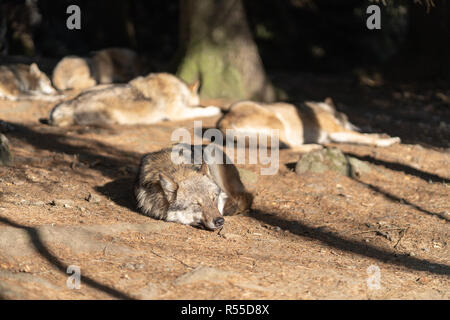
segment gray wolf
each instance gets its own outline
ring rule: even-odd
[[[223,215],[232,215],[244,212],[250,208],[252,201],[252,196],[245,189],[240,179],[238,170],[233,164],[227,163],[224,157],[222,164],[211,162],[207,156],[199,158],[195,161],[196,153],[195,148],[203,154],[205,147],[200,145],[195,146],[182,144],[183,148],[177,151],[171,148],[148,154],[143,157],[140,164],[135,186],[135,195],[137,206],[142,213],[156,219],[200,227],[210,230],[221,228],[224,224]],[[181,150],[185,153],[181,157],[188,159],[187,163],[179,164],[173,162],[173,152],[177,153]],[[214,152],[220,152],[220,148],[216,148]]]
[[[189,85],[175,76],[167,73],[152,73],[144,77],[138,77],[126,84],[100,85],[83,92],[74,98],[56,105],[50,112],[49,124],[57,126],[80,125],[101,125],[122,124],[126,125],[141,124],[151,124],[167,120],[175,121],[200,117],[206,117],[220,114],[220,109],[216,107],[199,107],[198,84]]]
[[[330,99],[323,102],[314,102],[310,101],[297,105],[282,103],[263,104],[251,101],[241,101],[234,104],[230,107],[229,112],[225,113],[217,122],[217,128],[227,134],[232,134],[238,137],[248,135],[252,133],[269,133],[270,128],[279,130],[279,138],[281,142],[291,148],[305,151],[322,147],[317,144],[325,144],[330,142],[364,144],[384,147],[400,142],[400,138],[377,134],[359,133],[357,127],[350,123],[346,115],[336,111]]]
[[[36,63],[32,63],[31,65],[17,64],[4,65],[0,66],[0,98],[11,100],[31,99],[55,101],[61,97],[53,95],[57,92],[52,86],[50,79],[39,68]]]
[[[52,80],[55,87],[59,90],[65,90],[72,89],[83,90],[94,86],[98,84],[125,83],[142,74],[141,72],[142,66],[142,62],[137,53],[132,50],[124,48],[109,48],[93,52],[93,57],[88,57],[68,56],[63,58],[56,66],[53,71]]]

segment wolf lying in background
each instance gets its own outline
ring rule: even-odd
[[[157,219],[206,228],[212,230],[223,227],[224,222],[223,215],[234,215],[248,210],[252,202],[252,196],[246,192],[239,176],[239,172],[233,164],[227,162],[223,152],[224,159],[223,164],[212,163],[207,156],[194,161],[195,148],[200,148],[203,155],[206,146],[181,145],[184,149],[183,153],[188,150],[190,154],[184,156],[188,163],[180,164],[174,163],[172,153],[174,149],[165,149],[161,151],[148,154],[143,157],[140,164],[135,186],[135,195],[138,209],[144,214]]]
[[[142,69],[141,61],[137,53],[132,50],[124,48],[110,48],[94,52],[93,58],[83,58],[76,56],[68,56],[64,58],[58,63],[54,69],[52,77],[52,81],[57,90],[78,89],[83,90],[94,86],[98,84],[123,83],[127,82],[136,77],[142,74],[140,70]]]
[[[166,120],[182,120],[191,118],[212,116],[220,114],[220,109],[216,107],[199,107],[198,83],[190,86],[175,76],[167,73],[152,73],[147,76],[134,79],[127,84],[105,85],[98,86],[83,92],[75,98],[56,105],[50,113],[49,124],[57,126],[79,125],[142,124],[151,124]]]
[[[32,63],[31,65],[17,64],[4,65],[0,66],[0,98],[11,100],[31,99],[36,100],[44,100],[53,101],[62,97],[53,95],[57,92],[52,86],[50,79],[39,69],[36,63]]]
[[[384,147],[400,142],[400,138],[376,134],[358,133],[356,127],[349,122],[346,115],[336,111],[329,99],[325,102],[306,102],[300,106],[284,103],[263,104],[250,101],[243,101],[233,104],[228,111],[217,123],[217,128],[228,134],[232,133],[235,137],[258,133],[269,133],[269,129],[279,129],[279,140],[291,148],[307,151],[319,147],[314,144],[324,144],[330,142],[364,144]]]

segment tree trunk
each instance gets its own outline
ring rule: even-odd
[[[253,99],[265,101],[275,101],[275,91],[265,72],[255,43],[250,32],[241,0],[180,0],[180,48],[183,52],[180,64],[178,66],[177,75],[189,83],[200,80],[201,86],[200,94],[202,98],[211,99],[215,98],[232,99]]]

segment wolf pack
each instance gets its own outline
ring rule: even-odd
[[[89,57],[68,56],[59,61],[53,71],[51,79],[41,71],[36,63],[0,65],[0,99],[17,101],[28,99],[50,101],[54,103],[47,120],[48,125],[62,127],[74,126],[151,125],[166,121],[176,121],[207,117],[217,117],[216,129],[235,140],[257,134],[272,134],[276,132],[280,143],[293,151],[306,152],[316,149],[327,143],[351,143],[385,147],[401,142],[398,137],[390,137],[384,134],[361,133],[357,127],[350,123],[346,115],[337,111],[331,99],[320,102],[308,101],[293,104],[284,102],[268,103],[247,100],[234,102],[227,106],[201,105],[199,95],[199,81],[189,84],[176,76],[168,73],[153,73],[143,74],[143,60],[135,51],[123,48],[110,48],[95,52]],[[231,161],[209,162],[206,156],[193,160],[199,148],[201,155],[207,145],[186,145],[187,154],[192,160],[180,164],[172,161],[173,147],[144,155],[140,163],[134,187],[134,196],[137,208],[142,214],[158,219],[214,230],[224,227],[224,216],[243,213],[251,209],[253,197],[243,185],[237,168]],[[228,156],[218,148],[223,158]]]

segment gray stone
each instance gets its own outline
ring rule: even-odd
[[[371,169],[369,165],[365,162],[355,158],[346,156],[343,152],[336,148],[324,148],[324,149],[311,152],[306,154],[297,162],[295,171],[298,175],[307,172],[318,173],[322,173],[326,171],[334,171],[347,176],[354,177],[358,177],[362,174],[370,172]]]
[[[252,185],[257,183],[258,179],[258,175],[255,173],[249,170],[241,168],[238,169],[241,180],[244,184],[248,184]]]
[[[146,286],[140,289],[139,290],[136,295],[136,298],[139,299],[144,300],[148,300],[157,299],[157,298],[159,294],[159,289],[157,285],[153,283],[148,283]]]
[[[339,149],[335,148],[324,148],[324,149],[311,152],[306,154],[297,162],[295,170],[296,174],[301,174],[307,172],[318,173],[322,173],[326,171],[335,171],[344,175],[350,175],[351,170],[347,159],[345,155]]]
[[[37,252],[35,245],[36,241],[50,248],[54,245],[63,246],[70,249],[75,253],[80,253],[101,252],[105,254],[122,254],[133,255],[136,251],[126,246],[117,244],[104,238],[106,237],[113,237],[123,232],[131,231],[132,232],[146,233],[159,232],[168,227],[167,223],[162,222],[160,223],[148,223],[140,224],[120,223],[108,225],[66,226],[59,226],[43,225],[32,229],[36,230],[32,234],[21,228],[9,227],[0,227],[0,255],[9,258],[19,258],[29,256]]]
[[[85,200],[92,203],[99,203],[101,201],[100,197],[94,194],[90,193],[89,193],[87,197],[86,196]]]
[[[50,205],[57,206],[59,206],[69,208],[74,205],[74,201],[69,199],[55,199],[50,202]]]
[[[137,263],[129,262],[125,264],[124,267],[131,270],[141,270],[145,268],[145,264],[141,263]]]
[[[191,284],[191,283],[208,281],[217,283],[226,281],[226,280],[235,273],[232,272],[224,271],[214,268],[208,267],[204,267],[200,266],[187,273],[183,274],[174,281],[174,284],[179,285]]]
[[[347,157],[349,163],[351,168],[351,172],[352,176],[357,177],[361,176],[362,174],[369,173],[371,170],[370,166],[365,162],[353,157]]]

